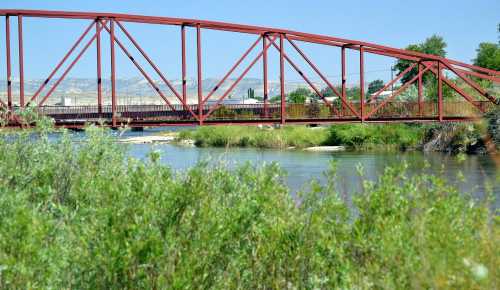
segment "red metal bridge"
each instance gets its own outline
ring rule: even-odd
[[[499,104],[500,100],[493,91],[481,86],[485,81],[497,88],[500,81],[500,72],[441,57],[359,41],[280,29],[201,20],[105,13],[23,10],[0,10],[0,16],[5,19],[6,62],[7,82],[6,100],[0,99],[2,117],[7,124],[15,126],[22,123],[21,111],[28,105],[35,105],[34,111],[52,117],[59,126],[78,127],[90,122],[116,127],[125,124],[133,126],[197,125],[208,124],[315,123],[356,122],[423,122],[466,121],[475,119]],[[24,89],[23,22],[24,18],[52,19],[56,18],[88,21],[88,25],[67,52],[48,75],[33,95],[26,95]],[[206,30],[214,30],[255,36],[255,40],[213,88],[208,94],[203,92],[202,33]],[[137,23],[173,26],[179,27],[180,36],[182,85],[177,89],[126,27],[128,23]],[[95,54],[97,91],[94,105],[70,106],[54,106],[45,103],[93,43],[98,50]],[[164,105],[120,105],[116,87],[116,68],[115,52],[119,49],[124,53],[163,101]],[[409,61],[409,66],[383,86],[378,92],[369,95],[365,93],[365,56],[370,54]],[[262,64],[263,102],[255,104],[225,104],[224,99],[228,97],[238,84],[257,63]],[[305,42],[339,49],[341,84],[336,86],[301,47]],[[285,65],[290,65],[318,97],[319,103],[293,104],[286,101]],[[186,82],[186,33],[188,29],[195,30],[196,36],[197,102],[189,101]],[[347,97],[346,51],[355,51],[359,58],[359,95],[355,99]],[[279,55],[279,70],[280,100],[270,103],[268,83],[268,54],[269,50],[276,50]],[[109,54],[111,93],[111,104],[104,104],[102,82],[102,34],[109,35]],[[11,23],[13,18],[17,20],[17,48],[19,87],[18,99],[13,95],[11,54],[15,53],[11,47]],[[324,92],[297,63],[288,51],[294,53],[336,97],[333,101],[324,96]],[[424,96],[423,74],[431,74],[437,83],[436,96],[432,98]],[[140,63],[140,57],[171,92],[164,92]],[[397,97],[412,86],[419,88],[415,100],[398,100]],[[413,72],[414,76],[397,87],[389,96],[382,98],[381,94]],[[443,89],[447,85],[456,97],[452,99],[443,99]],[[231,77],[234,81],[225,91],[220,92],[221,88]],[[239,75],[234,75],[237,67],[243,70]],[[259,51],[253,58],[248,57],[255,50]],[[250,62],[247,66],[241,67],[244,60]],[[119,29],[122,39],[116,35]]]

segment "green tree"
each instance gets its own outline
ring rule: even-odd
[[[353,87],[347,87],[346,90],[346,98],[349,99],[355,99],[355,100],[359,99],[360,91],[360,90],[359,86],[355,86]],[[337,97],[337,96],[330,87],[326,87],[321,90],[322,95],[326,98],[327,97]],[[337,91],[341,94],[342,90],[341,86],[336,86]],[[316,94],[312,94],[318,99],[320,98]]]
[[[475,65],[478,66],[498,71],[500,71],[500,44],[484,42],[479,44],[479,48],[477,50],[477,57],[473,60]]]
[[[271,103],[279,103],[281,101],[281,97],[280,95],[277,95],[272,97],[269,99],[270,104]]]
[[[372,94],[378,91],[384,87],[384,83],[383,80],[378,79],[369,83],[368,88],[368,94]]]
[[[255,92],[253,88],[249,88],[247,91],[247,97],[248,99],[252,99],[255,98]]]
[[[311,92],[306,88],[298,88],[290,93],[289,92],[288,98],[288,102],[301,104],[299,103],[305,103],[306,99],[311,95]]]
[[[337,96],[330,87],[326,87],[321,90],[322,95],[326,98],[326,97],[330,97]],[[335,87],[340,94],[341,92],[341,86],[337,86]],[[320,97],[316,95],[318,98]]]
[[[435,55],[443,57],[447,54],[445,49],[447,45],[443,38],[437,35],[433,35],[425,40],[423,43],[417,44],[412,44],[407,47],[406,50],[409,50],[429,54]],[[399,59],[395,66],[396,70],[400,73],[407,69],[411,65],[415,62]],[[418,68],[416,67],[409,72],[401,79],[402,83],[408,82],[418,74]],[[428,72],[423,75],[424,84],[428,82],[434,78],[432,72]]]

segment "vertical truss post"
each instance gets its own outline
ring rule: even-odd
[[[22,16],[18,14],[18,44],[19,66],[19,75],[20,81],[19,90],[19,97],[20,107],[24,107],[25,103],[24,96],[24,63],[23,42],[23,33],[22,20]]]
[[[96,19],[96,43],[97,57],[96,61],[97,65],[97,93],[98,111],[100,117],[102,113],[102,86],[101,55],[101,47],[100,26],[100,19]]]
[[[281,124],[284,125],[286,120],[286,107],[285,90],[285,86],[284,81],[285,83],[284,74],[284,38],[283,34],[280,34],[280,85],[281,105]]]
[[[418,65],[418,104],[419,116],[423,116],[423,97],[422,92],[423,94],[422,77],[422,65],[420,62]]]
[[[6,54],[7,74],[7,93],[8,103],[7,101],[8,108],[12,108],[12,91],[11,70],[11,65],[10,44],[10,22],[9,15],[5,15],[6,23]]]
[[[263,90],[264,110],[264,117],[267,118],[268,116],[268,72],[267,63],[268,65],[267,58],[267,42],[266,37],[264,34],[262,38],[263,44]]]
[[[185,25],[181,25],[181,47],[182,53],[181,51],[182,65],[182,99],[184,107],[187,108],[187,90],[186,69],[186,41],[185,36],[186,38],[185,31]]]
[[[345,103],[347,103],[346,96],[346,62],[345,49],[346,49],[343,45],[341,48],[341,87],[341,98],[343,99],[341,111],[343,116],[345,113]]]
[[[198,100],[198,110],[199,124],[203,126],[203,105],[202,84],[202,66],[201,45],[201,29],[199,24],[196,25],[197,33],[197,78]]]
[[[362,46],[360,46],[360,51],[359,49],[360,55],[360,112],[361,120],[363,123],[365,119],[364,108],[364,47]]]
[[[117,122],[116,117],[116,81],[115,76],[116,78],[115,71],[115,31],[114,26],[115,28],[115,23],[114,18],[110,19],[110,45],[111,67],[111,85],[112,117],[112,126],[115,127]]]
[[[442,65],[440,61],[438,61],[437,64],[437,70],[438,74],[437,78],[438,86],[438,109],[439,121],[442,122],[443,120],[443,104],[442,85]]]

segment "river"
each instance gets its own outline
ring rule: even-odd
[[[258,166],[266,163],[277,162],[286,173],[286,182],[293,192],[298,191],[314,177],[322,182],[326,181],[323,174],[328,168],[330,163],[333,159],[337,164],[338,188],[342,195],[349,195],[361,191],[361,181],[357,168],[362,167],[365,179],[376,180],[388,166],[395,166],[405,162],[408,166],[407,171],[409,175],[424,173],[442,176],[451,184],[455,185],[463,192],[467,192],[478,198],[484,198],[485,194],[490,191],[497,197],[494,207],[499,209],[500,203],[500,182],[498,178],[500,174],[500,155],[469,155],[463,158],[440,153],[401,152],[307,152],[300,150],[281,150],[245,148],[205,148],[189,147],[162,143],[158,144],[129,144],[129,155],[141,159],[146,158],[148,152],[154,149],[161,153],[161,162],[175,170],[182,171],[194,165],[198,162],[207,160],[213,163],[223,162],[230,168],[248,162]],[[121,137],[128,137],[146,135],[157,133],[159,129],[140,132],[127,132]]]

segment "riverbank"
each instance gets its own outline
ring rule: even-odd
[[[348,289],[494,289],[498,284],[500,224],[488,202],[475,200],[438,177],[427,174],[412,176],[406,174],[406,164],[388,169],[377,180],[368,182],[360,171],[359,182],[363,189],[346,201],[335,189],[337,171],[334,163],[325,174],[327,181],[323,186],[312,180],[310,190],[302,189],[295,198],[283,181],[284,172],[276,165],[260,166],[242,166],[232,169],[202,162],[180,174],[159,163],[160,153],[154,149],[144,161],[128,157],[125,151],[104,129],[88,128],[85,138],[75,145],[66,133],[51,141],[44,130],[37,139],[26,132],[17,132],[12,136],[0,139],[0,288],[24,289],[32,287],[61,289],[72,288],[83,289],[136,288],[159,289],[173,287],[184,288]]]

